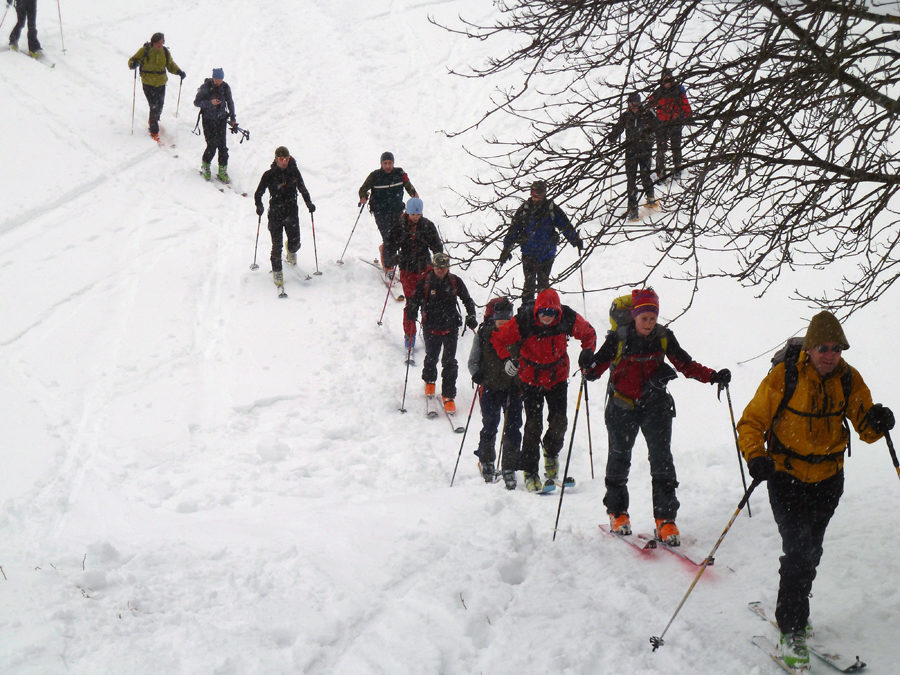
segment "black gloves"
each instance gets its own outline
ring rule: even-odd
[[[472,380],[474,384],[478,385],[482,385],[484,382],[484,375],[483,371],[479,368],[472,376]]]
[[[747,467],[752,479],[760,481],[765,481],[769,479],[775,471],[775,464],[771,457],[765,455],[754,457],[747,461]]]
[[[478,324],[477,318],[473,315],[467,315],[465,322],[465,326],[473,330],[477,328]]]
[[[591,367],[593,360],[594,354],[593,350],[589,349],[582,349],[581,353],[579,354],[578,361],[579,368],[582,370],[586,370]]]
[[[184,80],[186,76],[186,75],[185,71],[181,70],[179,70],[177,74],[181,79],[182,80]]]
[[[258,216],[261,216],[264,212],[264,208],[262,204],[257,204],[256,207],[256,212]]]
[[[139,66],[140,65],[139,61],[134,60],[136,61],[133,61],[129,62],[129,69],[136,70]]]
[[[307,205],[310,213],[314,213],[316,210],[315,204],[311,202]]]
[[[731,375],[730,370],[726,369],[722,369],[712,374],[710,378],[710,383],[715,384],[726,385],[730,383],[731,379]]]
[[[881,404],[874,404],[869,410],[866,415],[866,421],[873,431],[882,435],[894,428],[895,421],[894,416],[891,410]]]
[[[507,249],[503,249],[498,259],[498,262],[501,266],[511,259],[511,252]]]

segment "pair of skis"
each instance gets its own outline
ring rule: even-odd
[[[454,419],[455,413],[451,413],[446,410],[436,395],[425,395],[425,414],[427,418],[432,419],[437,418],[440,414],[442,409],[454,433],[465,433],[465,426],[456,426]]]
[[[16,46],[10,44],[8,48],[9,50],[26,56],[39,63],[49,68],[55,68],[55,63],[48,58],[42,50],[36,52],[32,52],[28,50],[21,50]]]
[[[379,271],[379,275],[382,282],[386,287],[390,289],[390,294],[393,299],[398,302],[405,302],[406,299],[402,292],[396,291],[391,279],[387,274],[385,270],[377,259],[371,260],[364,258],[360,256],[359,259]],[[399,275],[399,270],[394,273]]]
[[[814,637],[807,637],[807,647],[810,653],[836,670],[845,673],[851,673],[858,672],[866,668],[866,663],[860,660],[859,655],[852,658],[844,656],[823,644]],[[794,674],[804,672],[790,667],[782,658],[774,641],[765,636],[754,636],[751,640],[753,644],[768,654],[770,658],[782,668],[785,672]],[[748,604],[748,608],[756,615],[778,629],[777,623],[758,600]]]
[[[698,568],[702,566],[704,561],[698,561],[679,547],[672,546],[657,538],[648,534],[622,535],[612,531],[607,525],[600,523],[599,527],[604,533],[625,543],[631,547],[644,557],[652,557],[655,550],[662,550],[676,557],[693,568]],[[710,561],[706,566],[711,566],[715,561]]]

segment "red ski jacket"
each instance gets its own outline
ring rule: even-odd
[[[692,111],[683,86],[676,83],[676,84],[669,88],[661,85],[653,95],[656,105],[656,113],[659,120],[664,122],[673,121],[680,121],[690,119],[692,115]]]
[[[533,303],[525,303],[520,309],[516,317],[494,333],[491,338],[491,343],[502,360],[512,357],[507,347],[519,343],[519,366],[518,377],[524,384],[550,389],[568,378],[570,364],[567,352],[567,343],[570,336],[580,340],[582,349],[596,349],[596,333],[592,326],[572,308],[561,304],[558,293],[552,289],[546,289],[539,294]],[[550,325],[544,326],[537,317],[540,309],[556,309],[556,317]]]

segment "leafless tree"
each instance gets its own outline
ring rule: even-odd
[[[622,280],[622,285],[644,283],[665,262],[679,262],[680,278],[695,283],[716,276],[731,277],[764,293],[786,270],[806,266],[822,268],[839,259],[855,261],[855,273],[818,292],[796,291],[797,297],[848,315],[876,299],[900,278],[898,191],[900,184],[900,49],[900,4],[880,0],[498,0],[498,19],[490,26],[461,20],[446,28],[502,52],[460,74],[497,83],[484,114],[465,129],[447,130],[450,135],[465,135],[468,150],[487,166],[465,199],[469,209],[455,215],[494,211],[494,227],[469,227],[459,245],[467,248],[469,259],[496,258],[509,216],[534,178],[547,180],[554,200],[581,229],[589,255],[638,239],[652,238],[658,253],[641,278]],[[656,89],[662,68],[671,68],[686,88],[695,114],[684,130],[686,178],[664,189],[664,211],[635,223],[625,222],[623,148],[605,139],[629,91],[639,91],[644,99]],[[556,273],[561,280],[575,272],[582,261]]]

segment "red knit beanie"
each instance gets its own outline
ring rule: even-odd
[[[640,313],[648,312],[659,313],[659,297],[651,287],[646,289],[636,289],[632,291],[632,307],[631,312],[632,318],[636,318]]]

